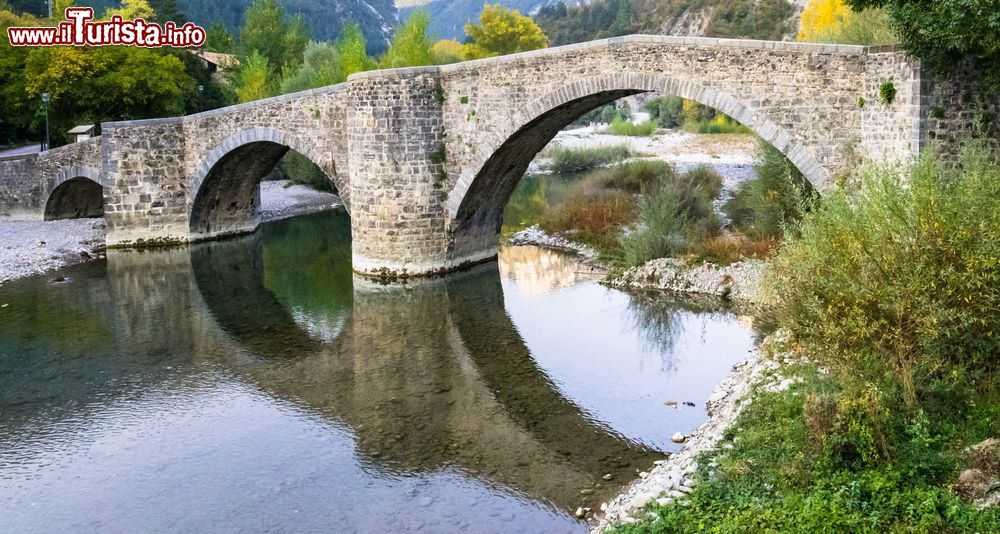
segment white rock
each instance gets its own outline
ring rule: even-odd
[[[672,436],[671,440],[675,443],[683,443],[687,440],[683,433],[677,432]]]
[[[665,498],[660,498],[656,500],[657,504],[660,506],[667,506],[673,503],[673,499],[669,497],[663,497]]]

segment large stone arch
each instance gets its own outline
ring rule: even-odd
[[[720,89],[666,74],[627,71],[607,74],[573,81],[532,100],[514,113],[512,119],[499,124],[499,128],[482,136],[482,144],[477,151],[482,164],[464,168],[447,198],[447,209],[454,226],[453,257],[479,256],[492,246],[500,227],[504,207],[531,160],[560,130],[587,111],[625,96],[646,92],[658,92],[683,97],[717,109],[739,121],[787,156],[819,191],[830,187],[832,174],[793,133],[782,127],[764,113]]]
[[[256,227],[259,204],[259,192],[257,186],[261,180],[289,150],[295,150],[315,163],[337,188],[346,207],[349,211],[346,179],[337,173],[332,155],[319,153],[299,137],[275,128],[255,127],[241,131],[226,138],[201,159],[193,174],[187,193],[187,204],[189,208],[189,227],[192,240],[202,239],[251,231]]]
[[[54,220],[76,218],[91,218],[104,216],[104,190],[109,185],[109,180],[96,169],[86,166],[74,165],[61,169],[49,179],[46,189],[46,196],[43,214],[44,220]]]

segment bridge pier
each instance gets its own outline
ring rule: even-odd
[[[440,69],[433,66],[361,73],[352,75],[347,115],[352,235],[352,262],[355,272],[370,277],[389,279],[431,275],[454,269],[484,257],[451,258],[450,220],[446,208],[448,177],[445,168],[447,159]]]

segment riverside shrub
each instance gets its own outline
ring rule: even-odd
[[[719,232],[720,222],[713,204],[714,199],[718,197],[722,187],[722,178],[708,167],[700,166],[683,173],[671,172],[664,174],[644,188],[639,202],[637,222],[634,229],[624,234],[621,239],[621,261],[627,266],[637,266],[655,258],[677,255],[688,252],[695,243],[699,243]]]
[[[778,318],[823,364],[838,372],[845,384],[863,388],[874,385],[885,391],[886,398],[901,398],[909,408],[936,390],[980,384],[998,370],[1000,347],[1000,193],[1000,166],[981,148],[973,144],[963,153],[960,166],[948,168],[928,153],[906,173],[894,167],[873,168],[863,173],[858,189],[852,194],[838,191],[824,198],[815,210],[803,216],[801,223],[776,257],[769,284],[776,298]]]
[[[567,174],[587,171],[623,161],[633,156],[633,152],[626,144],[589,148],[571,148],[557,147],[549,150],[548,154],[551,159],[549,169],[558,174]]]
[[[628,136],[650,136],[654,134],[656,130],[656,124],[652,121],[645,121],[638,124],[626,119],[615,118],[611,123],[608,131],[611,135]]]
[[[726,201],[722,208],[734,228],[751,238],[759,240],[781,237],[784,225],[797,222],[816,194],[811,185],[801,172],[779,151],[768,143],[761,141],[754,163],[754,178],[742,182],[731,198]]]

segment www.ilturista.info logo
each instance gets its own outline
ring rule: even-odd
[[[134,46],[149,48],[164,47],[196,47],[204,44],[206,36],[204,29],[189,22],[179,27],[173,22],[167,22],[162,25],[147,22],[141,18],[134,20],[124,20],[118,15],[113,15],[109,21],[93,22],[93,9],[88,7],[70,7],[65,10],[65,20],[55,27],[8,27],[8,37],[12,46],[97,46],[115,45]]]

